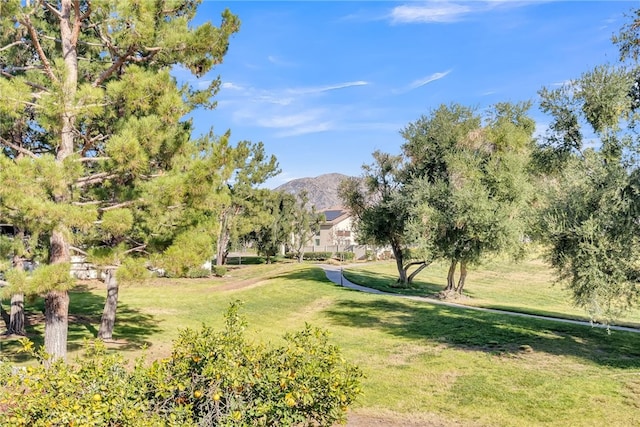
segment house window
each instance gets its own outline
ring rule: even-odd
[[[315,246],[320,246],[320,239],[315,239]]]
[[[350,237],[351,233],[350,230],[337,230],[337,236],[340,237]]]

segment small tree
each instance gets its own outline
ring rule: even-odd
[[[420,271],[429,263],[424,259],[412,259],[406,260],[409,246],[413,243],[415,237],[408,233],[407,225],[410,219],[409,208],[412,202],[403,191],[403,158],[378,151],[373,153],[374,164],[363,166],[364,188],[361,180],[352,178],[344,180],[340,185],[339,194],[343,203],[355,218],[354,227],[360,240],[369,244],[381,246],[390,245],[396,264],[399,276],[398,282],[399,286],[407,286]],[[409,269],[417,264],[418,268],[410,274]]]
[[[304,256],[304,247],[316,233],[320,230],[320,226],[323,220],[323,215],[315,211],[315,206],[309,207],[309,200],[306,192],[302,192],[295,195],[296,199],[292,214],[292,238],[290,243],[294,253],[300,264],[303,260]]]

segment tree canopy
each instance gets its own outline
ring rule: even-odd
[[[184,164],[199,155],[190,137],[190,124],[183,117],[196,107],[213,108],[212,98],[219,86],[219,78],[203,89],[191,82],[179,82],[170,74],[176,66],[189,70],[197,80],[223,61],[231,37],[239,28],[239,19],[228,11],[224,11],[218,27],[209,22],[196,26],[192,25],[199,1],[163,2],[153,1],[131,2],[64,0],[58,2],[9,0],[0,4],[0,167],[4,177],[0,198],[6,218],[24,228],[26,233],[47,236],[49,280],[38,290],[45,295],[45,349],[55,357],[64,357],[66,350],[70,250],[78,237],[100,222],[105,240],[122,238],[129,228],[139,226],[139,212],[161,212],[153,236],[158,242],[166,237],[163,230],[174,225],[174,220],[181,212],[161,203],[167,198],[155,197],[167,186],[176,185]],[[204,164],[188,171],[196,177],[206,173]]]

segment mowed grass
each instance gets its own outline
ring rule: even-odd
[[[497,259],[469,269],[464,292],[466,297],[455,302],[465,305],[554,317],[582,320],[591,320],[584,309],[574,306],[571,301],[571,294],[562,283],[557,283],[551,269],[540,257],[534,256],[519,262]],[[446,280],[449,264],[443,261],[434,262],[417,275],[411,287],[407,289],[396,287],[397,272],[395,261],[384,261],[350,266],[344,269],[344,276],[350,281],[387,292],[419,296],[434,296],[446,287]],[[640,309],[635,309],[616,320],[615,324],[640,328]]]
[[[222,279],[166,280],[121,288],[119,312],[115,331],[116,343],[110,346],[130,358],[140,354],[144,344],[149,358],[165,357],[180,328],[222,324],[222,314],[231,301],[240,300],[244,302],[242,311],[249,322],[247,333],[254,340],[278,342],[283,333],[301,329],[306,322],[329,329],[332,341],[342,349],[346,358],[358,364],[365,371],[364,394],[351,411],[361,419],[385,419],[388,425],[555,426],[640,425],[640,334],[614,331],[610,334],[600,329],[436,305],[390,296],[378,296],[349,290],[329,282],[321,269],[312,265],[277,264],[252,266],[230,270],[229,276]],[[90,284],[71,293],[71,313],[81,319],[70,326],[70,348],[77,349],[83,338],[95,336],[104,297],[104,288]],[[2,343],[5,355],[14,355],[15,346],[5,339]],[[29,330],[36,339],[42,334],[39,326]],[[28,310],[39,310],[41,302],[35,300]],[[468,290],[476,286],[471,273]]]

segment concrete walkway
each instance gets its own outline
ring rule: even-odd
[[[349,281],[342,275],[342,267],[333,265],[323,264],[319,265],[325,272],[328,279],[337,284],[350,289],[373,294],[383,295],[423,302],[444,306],[480,311],[508,315],[552,321],[579,325],[606,329],[608,325],[599,324],[586,321],[582,321],[552,317],[529,314],[500,310],[471,306],[443,301],[434,298],[403,295],[385,292],[356,284]],[[640,329],[621,326],[610,325],[609,330],[623,331],[636,333],[640,333]]]

